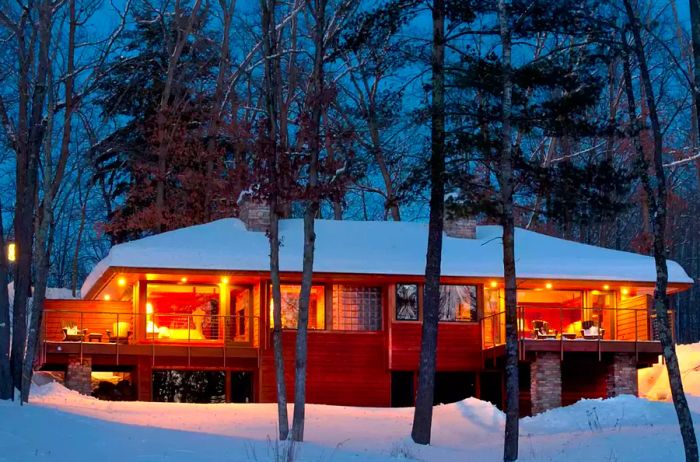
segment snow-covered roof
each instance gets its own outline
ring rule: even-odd
[[[167,232],[114,246],[106,258],[99,262],[85,280],[81,292],[86,295],[110,267],[131,268],[211,270],[226,271],[269,271],[269,244],[265,233],[248,231],[239,219],[230,218]],[[314,271],[324,273],[422,275],[425,270],[428,225],[424,223],[316,220],[315,226],[316,236]],[[598,247],[561,239],[518,228],[515,234],[517,278],[654,282],[656,278],[654,259],[648,256]],[[476,239],[443,237],[442,276],[489,277],[503,277],[501,226],[477,226]],[[302,269],[303,223],[301,219],[280,220],[280,270],[297,273]],[[678,263],[668,261],[669,283],[693,283],[691,279]]]

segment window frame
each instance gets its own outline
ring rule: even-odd
[[[382,333],[385,329],[385,310],[387,295],[386,286],[381,284],[373,285],[358,283],[351,283],[335,282],[330,284],[327,297],[330,301],[326,309],[326,331],[337,333]],[[341,329],[334,329],[333,324],[335,315],[334,308],[334,301],[336,296],[336,287],[348,287],[374,289],[378,289],[380,298],[379,309],[378,313],[379,317],[379,325],[377,329],[365,330]]]
[[[392,321],[400,323],[422,323],[423,317],[423,284],[410,282],[401,282],[393,284],[393,299],[394,303]],[[412,285],[416,287],[416,310],[417,314],[416,319],[399,319],[398,316],[397,290],[399,285],[404,286]]]
[[[166,339],[152,338],[147,331],[148,319],[147,307],[149,286],[171,286],[176,287],[180,286],[211,287],[215,288],[217,292],[219,307],[219,312],[217,316],[226,318],[229,314],[230,308],[230,299],[227,304],[220,284],[205,282],[179,282],[167,280],[141,280],[139,283],[139,296],[138,307],[136,315],[138,319],[135,324],[138,324],[138,328],[143,330],[137,334],[139,339],[151,343],[181,343],[182,340],[174,339]],[[208,340],[219,342],[225,342],[227,334],[224,320],[223,330],[219,326],[219,333],[220,339],[210,339]],[[184,340],[189,343],[192,342],[198,342],[201,340]],[[155,309],[153,315],[156,316]],[[143,316],[143,321],[140,320]]]
[[[448,283],[444,284],[440,284],[440,287],[445,286],[467,286],[474,287],[475,303],[475,308],[474,319],[464,320],[460,319],[450,320],[438,319],[438,323],[461,324],[470,324],[479,323],[480,316],[482,311],[481,309],[481,305],[483,297],[483,284],[469,283]]]
[[[316,284],[312,283],[311,290],[316,288],[321,289],[321,293],[317,300],[323,306],[317,308],[316,315],[318,319],[318,312],[322,313],[323,321],[321,327],[308,327],[308,331],[319,332],[329,331],[328,325],[329,295],[330,291],[327,285],[322,283]],[[266,302],[269,329],[274,330],[273,302],[272,289],[272,282],[268,281],[266,295]],[[301,291],[301,282],[280,281],[280,287],[281,291],[284,286],[297,286]],[[284,331],[289,331],[296,332],[298,329],[298,322],[296,327],[280,327]]]
[[[413,323],[422,324],[423,320],[424,306],[423,292],[425,283],[401,282],[393,284],[393,311],[392,322],[401,323]],[[396,289],[398,285],[413,285],[417,286],[418,295],[417,299],[418,307],[418,318],[415,320],[403,320],[397,318],[398,312],[398,308],[396,300]],[[443,283],[439,286],[451,285],[462,286],[471,286],[475,287],[476,293],[476,309],[475,318],[470,320],[443,320],[439,319],[437,323],[464,324],[468,324],[479,323],[483,312],[484,288],[484,283]]]

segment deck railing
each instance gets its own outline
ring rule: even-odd
[[[637,342],[658,340],[657,328],[653,312],[646,307],[604,308],[538,307],[534,308],[518,306],[518,339],[576,341],[604,340]],[[487,349],[505,344],[505,312],[501,311],[483,317],[480,319],[483,349]],[[668,311],[669,324],[673,333],[674,312]]]
[[[249,315],[220,315],[173,313],[164,314],[152,313],[112,312],[45,309],[42,324],[42,341],[48,342],[104,343],[121,344],[159,344],[199,346],[241,346],[258,347],[260,342],[259,316]]]

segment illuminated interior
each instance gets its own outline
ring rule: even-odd
[[[219,287],[215,285],[173,284],[147,283],[146,317],[146,336],[147,340],[172,341],[192,341],[217,342],[223,340],[223,330],[224,324],[221,311],[221,300]]]
[[[563,336],[570,338],[575,338],[587,336],[603,338],[611,338],[615,315],[615,293],[610,291],[546,290],[519,290],[517,294],[518,298],[519,314],[521,318],[519,327],[524,337],[541,338],[555,338]]]
[[[299,298],[301,289],[301,285],[281,285],[282,317],[282,328],[287,329],[297,329]],[[325,328],[325,305],[324,290],[323,286],[312,286],[310,295],[308,329],[321,330]],[[271,291],[270,292],[270,326],[274,328],[273,309],[273,301]]]

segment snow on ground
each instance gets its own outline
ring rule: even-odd
[[[676,349],[679,360],[679,364],[685,391],[687,395],[692,395],[700,398],[700,343],[684,345],[677,345]],[[665,365],[659,363],[650,368],[642,369],[639,373],[639,395],[654,400],[667,401],[671,401],[671,396],[668,379],[668,375],[666,371]]]
[[[101,401],[82,396],[55,383],[33,387],[31,405],[25,406],[0,402],[0,461],[145,461],[193,462],[198,461],[277,461],[274,439],[276,412],[275,404],[184,404]],[[424,447],[413,444],[409,437],[413,409],[360,408],[311,405],[307,407],[306,442],[299,449],[297,461],[343,462],[370,461],[385,462],[403,459],[426,461],[463,461],[488,462],[501,460],[504,415],[490,404],[473,398],[461,402],[435,407],[432,446]],[[585,400],[573,405],[521,420],[521,461],[635,461],[682,460],[682,448],[672,405],[628,396],[607,400]],[[700,400],[692,400],[695,421],[700,423]]]
[[[94,461],[105,462],[142,461],[195,462],[199,461],[236,462],[285,460],[276,455],[284,450],[275,442],[276,404],[186,404],[102,401],[80,395],[46,379],[46,375],[38,375],[29,406],[0,402],[0,462],[49,461]],[[413,409],[366,408],[307,405],[306,443],[297,447],[297,462],[387,462],[396,460],[493,462],[501,461],[504,415],[491,404],[475,399],[468,399],[461,402],[435,407],[432,446],[414,445],[409,438]],[[626,396],[605,400],[583,400],[575,404],[521,420],[520,460],[526,462],[554,461],[647,462],[683,460],[682,447],[673,407],[669,402],[668,379],[661,365],[640,371],[640,392],[649,399]],[[677,346],[685,386],[696,426],[700,424],[700,344]]]

